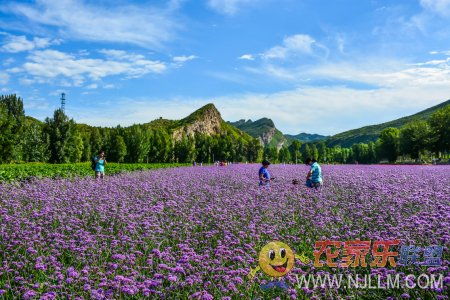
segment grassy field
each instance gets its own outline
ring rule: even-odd
[[[19,180],[26,180],[34,178],[67,178],[89,176],[93,176],[94,174],[90,167],[90,163],[84,163],[55,164],[41,163],[9,164],[0,164],[0,182],[9,182]],[[134,163],[130,164],[122,163],[108,163],[106,167],[106,175],[141,170],[175,167],[190,165],[189,164],[169,163],[154,163],[150,164],[142,163]]]

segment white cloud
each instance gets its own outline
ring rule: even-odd
[[[197,58],[197,56],[193,55],[186,56],[182,55],[184,56],[177,56],[173,57],[173,61],[177,63],[183,63]]]
[[[15,72],[21,72],[33,77],[32,79],[26,78],[23,83],[44,82],[49,79],[60,78],[71,80],[69,82],[61,80],[60,85],[72,85],[79,86],[84,83],[87,79],[94,80],[99,80],[107,76],[122,75],[128,78],[137,78],[149,73],[163,73],[167,68],[165,63],[159,61],[149,60],[142,56],[125,53],[126,52],[103,51],[103,53],[116,54],[116,57],[110,56],[105,59],[95,58],[79,58],[75,55],[49,49],[41,51],[34,51],[27,57],[27,61]]]
[[[291,56],[302,54],[306,54],[311,55],[314,51],[319,49],[326,50],[326,53],[328,53],[328,49],[316,41],[308,35],[304,34],[297,34],[284,38],[282,45],[275,46],[265,52],[261,56],[265,59],[285,59]]]
[[[450,50],[446,50],[448,51],[430,51],[429,54],[432,55],[436,55],[441,54],[446,56],[450,56]]]
[[[213,102],[217,107],[225,120],[234,121],[240,119],[255,119],[266,117],[273,119],[277,127],[285,133],[296,134],[300,132],[306,132],[324,134],[332,134],[359,127],[391,120],[411,114],[437,104],[447,99],[450,92],[450,84],[437,89],[433,87],[413,87],[361,90],[340,86],[318,87],[305,87],[273,93],[253,93],[235,94],[205,99],[199,98],[195,99],[183,97],[170,99],[162,99],[116,100],[107,105],[101,116],[92,116],[88,109],[75,112],[74,116],[77,121],[95,125],[107,126],[124,125],[147,122],[161,116],[170,119],[179,119],[186,116],[196,109],[207,103]]]
[[[7,73],[1,72],[0,73],[0,84],[2,85],[6,85],[9,81],[10,77]]]
[[[11,35],[7,34],[4,43],[0,49],[5,52],[15,53],[24,51],[28,51],[36,49],[45,48],[53,44],[57,44],[61,41],[57,40],[52,40],[48,38],[43,38],[35,37],[31,40],[28,40],[26,36],[21,36]]]
[[[114,89],[115,87],[115,85],[113,84],[105,84],[103,87],[103,88],[108,89]]]
[[[253,60],[255,59],[253,55],[251,54],[245,54],[239,57],[238,58],[238,59],[245,60]]]
[[[439,15],[446,16],[450,16],[450,0],[420,0],[420,4],[426,9],[430,11]]]
[[[143,55],[131,53],[125,52],[127,51],[112,49],[103,49],[98,51],[103,54],[112,59],[122,60],[129,61],[136,61],[141,60],[145,58]]]
[[[376,65],[376,60],[359,65],[346,63],[331,64],[327,64],[308,70],[306,74],[316,78],[342,80],[350,82],[360,82],[380,87],[392,88],[413,87],[422,87],[426,89],[433,86],[437,87],[441,86],[450,85],[450,59],[448,60],[435,60],[422,63],[406,64],[400,62],[390,61],[379,62]]]
[[[2,10],[26,17],[29,21],[58,28],[60,33],[66,37],[83,40],[128,43],[150,48],[157,48],[174,37],[174,32],[178,26],[172,18],[170,9],[158,9],[147,4],[137,5],[117,5],[109,4],[103,6],[99,3],[73,0],[36,0],[35,4],[26,4],[14,2],[3,6]]]
[[[3,66],[9,66],[13,63],[15,62],[14,58],[8,58],[3,61]]]
[[[258,2],[261,2],[261,0],[208,0],[208,6],[214,10],[222,14],[228,15],[232,15],[236,13],[243,6],[250,4],[254,4]]]
[[[97,89],[98,88],[98,84],[94,83],[90,84],[85,87],[88,89]]]

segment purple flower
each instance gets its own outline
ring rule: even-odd
[[[122,297],[175,298],[180,295],[189,295],[193,299],[233,299],[264,298],[266,294],[255,287],[268,282],[270,278],[260,271],[253,283],[247,279],[248,269],[257,267],[260,248],[273,239],[284,241],[294,252],[312,257],[315,241],[330,239],[344,241],[360,239],[373,241],[399,239],[403,245],[448,245],[450,241],[449,166],[323,165],[326,182],[321,192],[291,185],[292,179],[306,173],[308,168],[302,165],[272,165],[271,170],[278,179],[269,189],[260,189],[255,178],[258,166],[253,164],[237,164],[226,167],[178,168],[129,173],[107,178],[100,184],[90,178],[36,180],[24,185],[0,184],[0,236],[7,254],[0,263],[0,276],[11,278],[1,286],[0,295],[20,294],[24,297],[51,299],[53,293],[58,297],[74,299],[81,296],[91,299],[116,299]],[[296,261],[293,270],[284,280],[292,287],[298,282],[294,275],[348,273],[352,270],[319,268]],[[444,288],[416,289],[410,298],[438,298],[443,295],[450,280],[447,273],[449,262],[443,258],[443,264],[429,269],[437,274],[444,274]],[[291,287],[282,297],[294,299],[305,295],[315,300],[326,297],[345,298],[344,294],[328,287],[315,289],[296,290]],[[384,280],[388,274],[395,276],[399,271],[388,264],[383,268],[372,268],[371,272]],[[359,298],[383,297],[383,291],[360,289],[354,293]],[[403,282],[407,274],[420,275],[416,266],[403,266],[401,276]],[[409,293],[409,289],[401,289],[398,295]],[[370,251],[366,262],[372,261]]]
[[[35,297],[36,297],[37,293],[36,292],[32,290],[28,290],[28,291],[24,293],[23,297],[25,300],[32,299]]]
[[[121,260],[127,259],[126,258],[126,256],[122,254],[115,254],[111,256],[112,259]]]

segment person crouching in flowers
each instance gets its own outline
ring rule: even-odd
[[[317,162],[314,158],[307,158],[305,162],[305,164],[310,166],[310,170],[307,174],[306,179],[306,186],[310,188],[317,188],[321,187],[322,183],[322,173],[320,165]]]
[[[265,159],[262,163],[262,167],[259,170],[259,186],[268,186],[270,185],[270,181],[274,178],[271,178],[270,171],[269,173],[268,168],[270,164],[270,162],[266,160]]]

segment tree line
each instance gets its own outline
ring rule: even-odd
[[[377,163],[381,161],[395,162],[399,160],[410,159],[417,160],[435,157],[447,157],[450,151],[450,106],[441,109],[433,114],[428,121],[419,120],[410,122],[401,128],[388,128],[382,131],[376,142],[354,144],[350,149],[338,146],[328,147],[324,141],[309,143],[294,141],[288,146],[280,149],[273,147],[262,147],[259,140],[235,135],[225,131],[221,134],[213,135],[198,134],[194,136],[183,135],[181,139],[174,140],[169,129],[162,126],[152,127],[145,124],[126,127],[103,128],[77,124],[60,109],[56,110],[51,118],[47,118],[44,122],[25,116],[22,99],[14,95],[0,96],[0,163],[21,162],[39,162],[62,163],[89,161],[100,149],[105,150],[109,161],[116,162],[200,162],[209,163],[221,160],[240,162],[259,162],[264,158],[274,162],[301,163],[311,156],[324,163]]]
[[[415,161],[448,158],[450,153],[450,105],[449,105],[433,113],[427,121],[423,120],[418,120],[412,121],[399,128],[390,127],[383,130],[375,142],[363,143],[357,143],[348,148],[344,148],[339,146],[332,147],[328,147],[324,141],[303,144],[298,141],[292,142],[289,146],[277,150],[277,148],[266,148],[263,155],[268,159],[275,162],[301,162],[310,157],[314,157],[319,161],[325,163],[360,163],[367,164],[383,162],[383,161],[391,163],[405,161]]]
[[[246,161],[253,162],[262,160],[263,149],[257,139],[235,136],[225,130],[222,134],[212,135],[206,135],[198,134],[194,136],[183,135],[180,140],[174,140],[169,129],[160,126],[155,128],[144,124],[127,127],[103,128],[77,124],[60,109],[56,110],[51,118],[47,118],[44,122],[25,116],[22,99],[14,95],[0,96],[0,163],[23,162],[39,162],[62,163],[89,161],[101,149],[105,151],[109,161],[116,162],[142,163],[165,162],[211,162],[220,160],[227,161]]]

